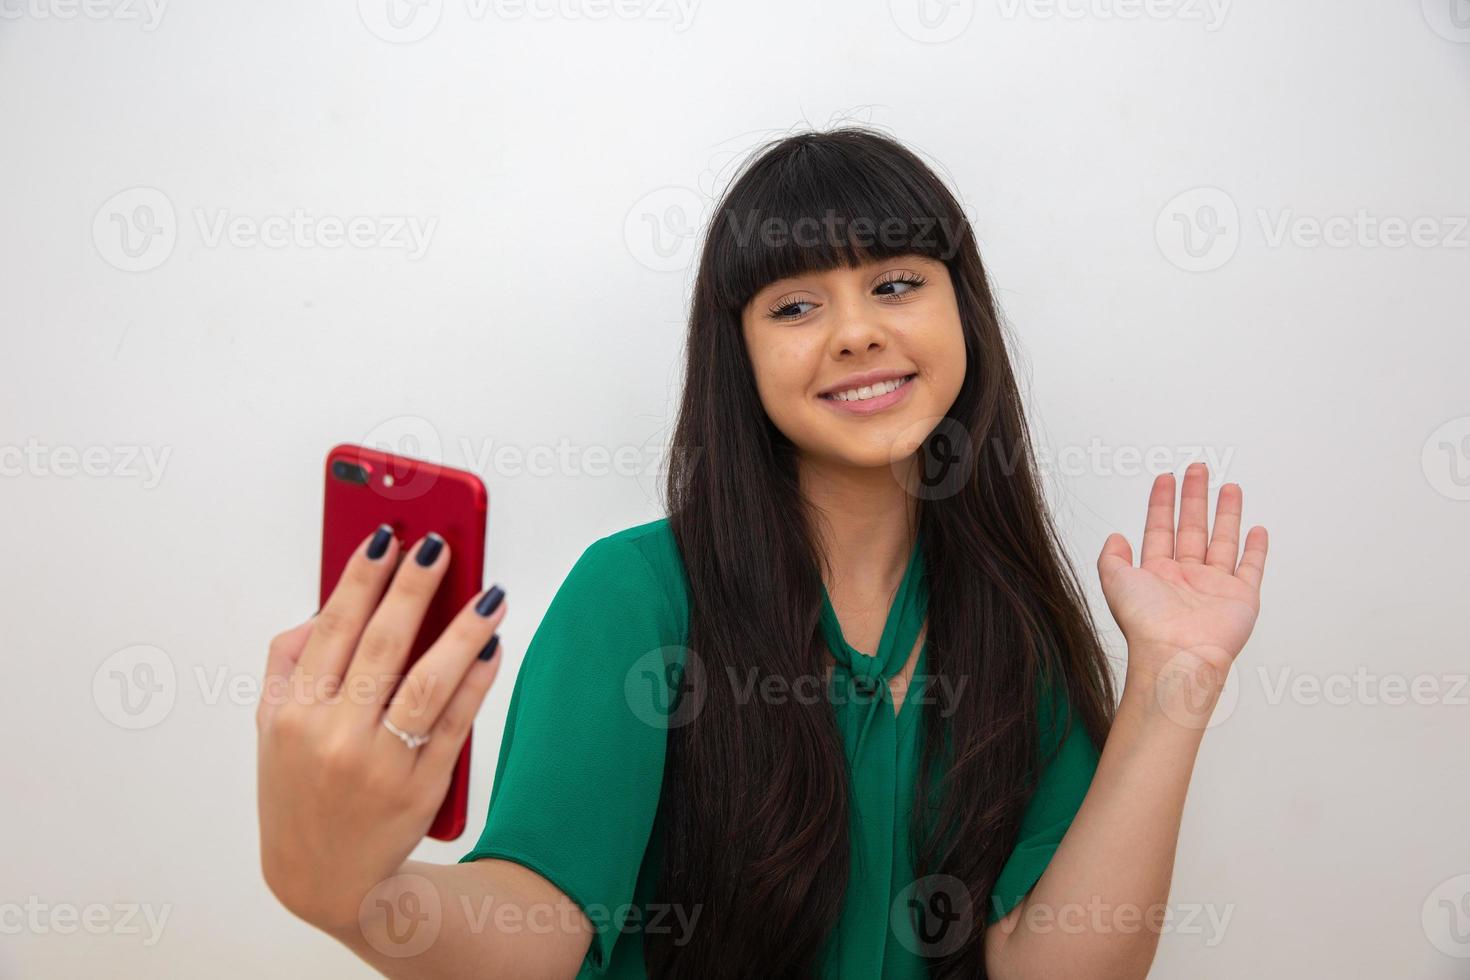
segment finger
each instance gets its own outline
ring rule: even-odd
[[[383,524],[361,542],[348,561],[336,586],[315,618],[312,632],[293,675],[293,682],[298,683],[308,699],[335,693],[350,660],[358,638],[393,570],[398,556],[398,542],[389,525]]]
[[[434,781],[434,790],[441,793],[447,784],[453,766],[488,691],[497,677],[503,659],[498,642],[492,654],[487,660],[473,660],[457,689],[436,721],[430,742],[421,748],[414,772]]]
[[[462,608],[442,634],[415,664],[393,698],[386,713],[388,720],[402,730],[418,733],[431,732],[467,673],[492,640],[506,613],[505,593],[497,586],[493,586]]]
[[[1142,564],[1154,559],[1171,559],[1174,554],[1174,511],[1175,481],[1172,473],[1165,473],[1156,477],[1151,490],[1148,505],[1140,559]]]
[[[1208,539],[1207,467],[1204,463],[1196,462],[1187,466],[1181,492],[1179,525],[1175,541],[1175,560],[1181,563],[1202,563],[1206,555]]]
[[[365,724],[376,724],[400,679],[427,610],[443,579],[452,557],[448,546],[439,534],[431,532],[422,538],[398,566],[379,605],[373,612],[363,630],[347,668],[343,683],[351,695],[349,711],[360,715]]]
[[[1108,536],[1104,543],[1103,548],[1098,560],[1098,568],[1100,577],[1105,578],[1111,575],[1116,569],[1132,567],[1132,552],[1130,543],[1124,535],[1114,532]]]
[[[293,671],[305,647],[314,623],[313,617],[300,624],[273,637],[269,644],[266,667],[262,684],[261,697],[257,707],[256,720],[258,729],[267,724],[277,705],[285,698]]]
[[[1230,574],[1234,573],[1239,552],[1239,531],[1241,520],[1243,493],[1238,484],[1228,483],[1222,486],[1218,493],[1214,525],[1206,561],[1209,565],[1217,567]]]
[[[1243,554],[1235,574],[1259,590],[1263,578],[1268,546],[1268,536],[1265,528],[1259,525],[1251,528],[1247,535]]]

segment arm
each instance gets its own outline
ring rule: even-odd
[[[484,859],[450,866],[406,860],[397,876],[375,891],[368,910],[353,922],[325,930],[384,976],[401,980],[447,980],[500,976],[520,978],[572,978],[578,973],[593,936],[591,924],[581,909],[544,878],[514,862]]]
[[[1182,810],[1202,732],[1176,723],[1139,681],[1126,683],[1117,715],[1089,791],[1044,874],[1025,900],[986,933],[986,964],[995,980],[1025,980],[1032,977],[1112,978],[1145,977],[1155,953],[1169,891]]]
[[[1116,717],[1086,797],[1041,878],[1025,900],[986,933],[987,970],[998,980],[1065,976],[1079,980],[1146,977],[1164,921],[1182,812],[1199,745],[1228,671],[1254,626],[1266,551],[1265,528],[1253,528],[1236,567],[1242,493],[1234,483],[1221,487],[1213,539],[1207,539],[1206,468],[1198,463],[1186,473],[1177,536],[1174,529],[1173,475],[1158,477],[1151,493],[1140,566],[1133,566],[1131,549],[1122,535],[1110,535],[1098,564],[1108,604],[1128,640],[1128,672]]]
[[[403,675],[411,643],[449,562],[447,545],[426,563],[399,559],[401,548],[384,528],[359,545],[326,605],[313,619],[276,637],[270,645],[263,696],[257,711],[260,854],[265,883],[290,912],[346,944],[374,967],[396,977],[458,977],[496,972],[511,976],[573,976],[592,935],[586,916],[541,876],[506,861],[485,861],[443,867],[407,860],[432,823],[473,720],[499,669],[498,647],[490,642],[507,609],[490,593],[471,601],[417,663]],[[380,722],[386,716],[403,730],[433,735],[422,747],[409,748]],[[555,927],[536,929],[538,918],[556,913]]]

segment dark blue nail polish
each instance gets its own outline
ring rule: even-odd
[[[503,591],[498,585],[493,587],[485,593],[475,607],[476,613],[483,617],[489,617],[498,609],[505,595]]]
[[[415,560],[420,567],[428,567],[434,564],[442,550],[444,542],[442,538],[432,531],[425,539],[418,550]]]
[[[381,524],[376,530],[365,553],[370,560],[376,560],[382,557],[386,552],[393,536],[392,528],[386,524]]]
[[[478,659],[482,661],[489,661],[496,651],[498,646],[498,634],[494,634],[478,655]]]

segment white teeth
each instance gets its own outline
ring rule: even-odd
[[[911,380],[912,376],[844,391],[825,396],[833,400],[844,401],[857,401],[866,400],[886,394],[896,390]]]

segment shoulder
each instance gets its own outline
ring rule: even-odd
[[[658,607],[662,624],[676,636],[687,630],[688,612],[688,583],[682,556],[668,518],[663,517],[615,531],[596,539],[584,548],[569,576],[583,586],[591,585],[627,601]]]

